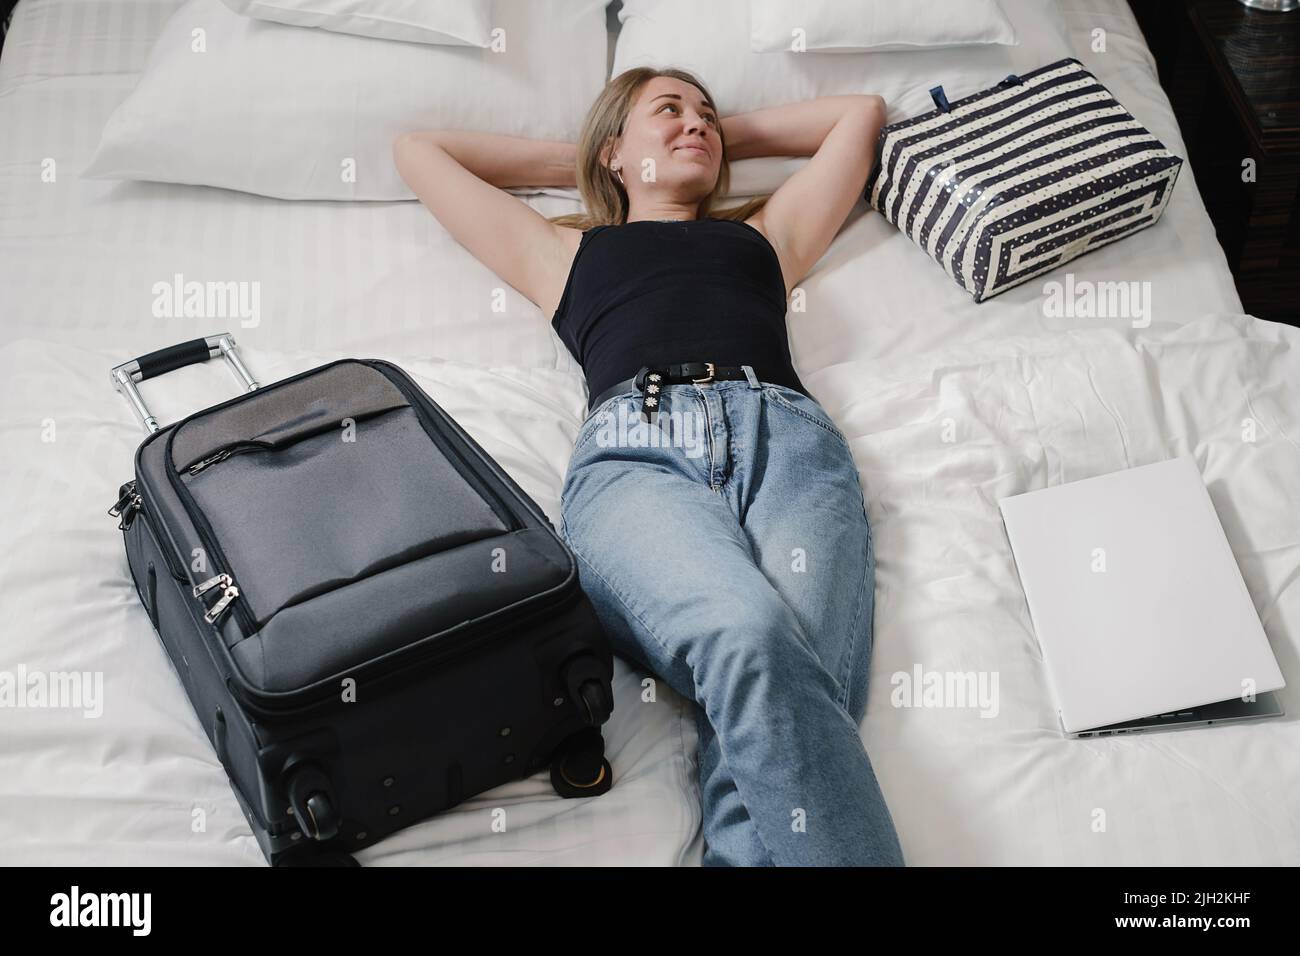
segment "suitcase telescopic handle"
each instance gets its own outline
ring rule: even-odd
[[[149,353],[112,368],[110,378],[114,388],[125,396],[145,430],[150,433],[158,431],[160,426],[145,404],[136,386],[140,382],[189,365],[201,363],[220,356],[249,392],[259,387],[239,357],[235,340],[229,332],[184,342]]]

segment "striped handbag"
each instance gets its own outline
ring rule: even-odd
[[[949,103],[939,86],[931,90],[937,110],[884,128],[880,135],[877,164],[865,190],[871,204],[938,262],[978,302],[1156,222],[1163,211],[1182,164],[1075,59],[1069,58],[1000,82],[996,87]]]

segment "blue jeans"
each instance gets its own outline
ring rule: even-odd
[[[561,534],[577,556],[580,580],[617,653],[696,703],[705,865],[903,865],[898,837],[860,736],[872,641],[874,555],[865,502],[848,443],[817,402],[791,389],[759,382],[748,369],[748,380],[664,386],[655,424],[640,422],[641,394],[629,390],[591,411],[580,431],[561,495]]]

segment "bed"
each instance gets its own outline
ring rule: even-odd
[[[1257,724],[1102,740],[1063,739],[997,506],[998,497],[1191,453],[1200,467],[1284,675],[1300,672],[1300,331],[1245,315],[1188,167],[1157,227],[1079,259],[1068,268],[1077,280],[1150,282],[1149,323],[1047,314],[1039,281],[977,305],[902,235],[861,204],[803,286],[817,308],[789,316],[792,353],[801,378],[851,440],[875,532],[878,565],[872,688],[862,731],[910,864],[1300,864],[1300,704],[1291,688],[1280,693],[1289,716]],[[141,435],[106,373],[124,358],[219,329],[206,319],[156,317],[151,287],[174,276],[232,276],[261,283],[260,320],[232,330],[254,375],[267,382],[345,355],[392,359],[409,371],[557,521],[558,495],[586,399],[581,372],[536,307],[507,286],[503,312],[482,308],[499,282],[415,203],[288,202],[206,187],[78,179],[109,113],[132,90],[153,41],[180,0],[21,0],[0,63],[0,430],[6,447],[0,490],[8,504],[0,538],[0,670],[102,673],[102,713],[31,707],[0,708],[0,862],[20,864],[262,864],[263,858],[131,586],[117,526],[107,515]],[[358,854],[364,865],[698,865],[702,853],[693,707],[661,683],[655,704],[641,703],[641,672],[617,661],[615,714],[603,731],[617,783],[598,800],[559,800],[543,773],[480,795]],[[1149,52],[1124,0],[1062,0],[1076,54],[1176,155],[1187,155]],[[905,706],[900,676],[936,671],[998,674],[999,711]],[[143,389],[162,422],[232,394],[233,384],[214,363],[181,370]],[[554,190],[520,197],[548,216],[579,209],[576,195]],[[508,832],[493,832],[492,810],[510,808]],[[1091,52],[1095,29],[1107,31],[1107,52]],[[42,184],[40,169],[53,157],[58,181]]]

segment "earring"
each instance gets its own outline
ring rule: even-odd
[[[611,165],[610,169],[614,172],[618,178],[621,185],[625,185],[621,172],[621,166],[615,166]]]

